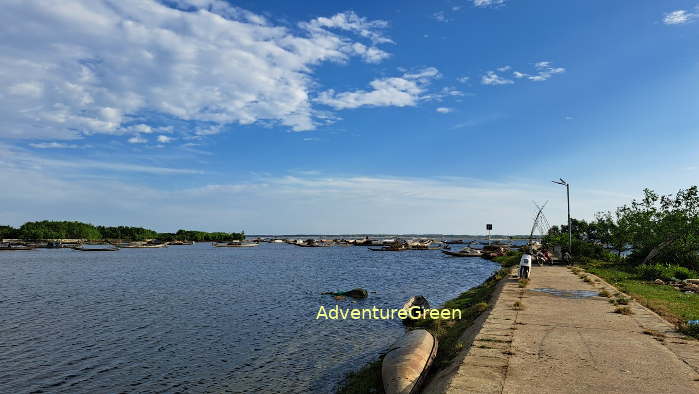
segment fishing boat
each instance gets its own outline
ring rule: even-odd
[[[121,248],[161,248],[166,247],[169,245],[165,243],[160,244],[140,243],[126,243],[124,244],[119,244],[118,247]]]
[[[213,243],[211,244],[215,247],[255,247],[260,245],[258,243],[248,242],[234,241],[230,241],[232,242],[222,243]]]
[[[85,247],[80,246],[82,247],[74,247],[72,248],[73,250],[89,252],[102,252],[113,251],[117,251],[120,249],[117,247],[99,247],[95,248]]]
[[[439,341],[426,330],[418,329],[409,332],[390,347],[382,362],[382,377],[384,389],[387,394],[408,394],[418,392],[436,355]]]
[[[168,243],[168,245],[173,246],[189,246],[194,245],[194,241],[183,241],[177,240],[179,241],[173,241]]]
[[[0,251],[22,251],[31,250],[34,248],[32,247],[23,245],[11,244],[7,243],[2,246],[0,246]]]
[[[443,253],[450,256],[459,257],[480,257],[482,256],[482,252],[480,250],[467,247],[459,251],[449,251],[445,250],[441,252]]]

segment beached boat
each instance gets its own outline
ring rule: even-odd
[[[419,311],[424,311],[430,308],[430,305],[428,301],[424,296],[419,295],[411,297],[403,306],[402,309],[409,311],[416,309]],[[406,324],[409,324],[415,321],[409,316],[402,321]],[[416,315],[413,311],[412,316]]]
[[[428,331],[420,329],[411,331],[401,338],[390,347],[382,362],[382,377],[384,389],[387,394],[406,394],[417,393],[427,374],[437,352],[438,342]]]
[[[260,245],[257,243],[250,242],[230,241],[232,242],[224,243],[213,243],[212,245],[216,247],[255,247]]]

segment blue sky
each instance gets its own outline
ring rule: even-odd
[[[0,180],[6,187],[0,197],[0,222],[16,225],[35,219],[77,219],[102,224],[142,225],[170,232],[182,227],[254,233],[310,233],[401,232],[482,233],[486,222],[502,233],[528,233],[535,202],[550,201],[545,212],[553,223],[565,221],[565,193],[549,180],[564,177],[572,183],[572,216],[587,218],[637,197],[645,186],[666,193],[698,183],[699,1],[600,1],[476,0],[420,2],[320,2],[191,0],[153,1],[7,1],[0,17]]]

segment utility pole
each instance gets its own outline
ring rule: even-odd
[[[573,254],[572,253],[572,231],[570,211],[570,195],[569,191],[570,187],[570,184],[563,179],[559,178],[560,181],[551,181],[554,183],[565,186],[566,187],[567,201],[568,221],[569,243],[569,253]]]

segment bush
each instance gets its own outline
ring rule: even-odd
[[[684,323],[684,322],[677,325],[677,329],[684,334],[699,339],[699,324],[694,324]]]
[[[681,280],[690,278],[696,275],[696,273],[689,269],[678,265],[660,264],[643,264],[636,267],[636,273],[643,279],[650,280],[661,279],[667,281],[673,279],[677,279]]]
[[[688,279],[696,275],[693,271],[685,267],[681,266],[674,266],[674,277],[681,280]]]

